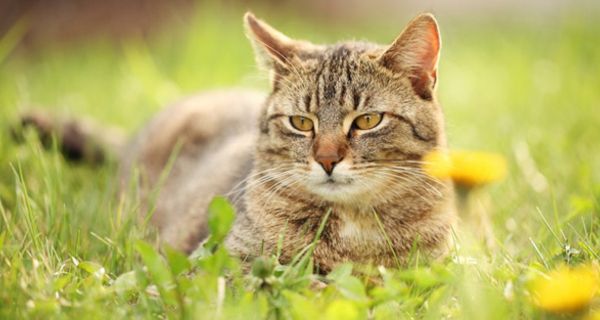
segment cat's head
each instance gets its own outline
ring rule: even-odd
[[[289,38],[248,13],[245,17],[247,31],[256,51],[258,62],[270,72],[272,87],[260,125],[261,132],[258,146],[257,167],[263,171],[264,180],[272,180],[274,188],[303,189],[327,201],[345,204],[376,203],[419,187],[429,189],[434,183],[419,168],[422,157],[431,150],[445,146],[443,115],[436,101],[434,90],[437,78],[437,68],[441,41],[436,19],[430,14],[422,14],[413,19],[393,43],[387,46],[358,42],[346,42],[330,45],[318,45]]]

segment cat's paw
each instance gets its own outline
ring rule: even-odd
[[[46,147],[50,146],[52,134],[56,132],[56,124],[54,119],[49,114],[39,110],[35,110],[26,112],[20,115],[16,123],[10,127],[11,136],[16,142],[20,143],[24,142],[25,138],[26,130],[31,129],[36,133],[39,138],[41,143]]]

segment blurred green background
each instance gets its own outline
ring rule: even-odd
[[[583,2],[533,2],[526,5],[508,2],[455,2],[451,4],[411,2],[332,2],[310,1],[300,3],[269,1],[240,2],[139,1],[82,2],[31,2],[31,7],[12,11],[14,24],[6,26],[0,42],[0,102],[3,152],[0,157],[3,172],[0,182],[7,190],[14,183],[8,165],[18,160],[6,129],[20,112],[34,108],[50,108],[58,114],[92,117],[103,123],[121,126],[132,133],[162,107],[196,91],[225,86],[257,87],[268,91],[266,76],[255,67],[251,48],[244,36],[241,16],[249,9],[290,36],[325,43],[349,39],[364,39],[389,44],[400,32],[408,20],[418,12],[433,11],[441,24],[443,46],[440,67],[439,96],[445,110],[451,147],[495,151],[505,154],[511,164],[509,180],[492,191],[497,230],[512,238],[507,244],[527,243],[526,237],[538,229],[537,210],[566,215],[591,194],[597,199],[600,176],[600,47],[599,5]]]
[[[39,236],[57,259],[70,255],[97,260],[117,275],[131,268],[133,259],[120,259],[97,235],[121,239],[128,229],[116,228],[110,217],[116,209],[110,204],[114,163],[98,169],[70,165],[55,154],[41,153],[35,145],[19,146],[12,141],[8,129],[17,119],[19,113],[34,108],[44,108],[61,115],[84,116],[134,132],[158,110],[183,97],[204,89],[235,86],[269,89],[266,76],[255,67],[253,55],[242,28],[242,14],[249,9],[289,36],[324,44],[351,38],[390,44],[414,14],[431,10],[440,22],[443,44],[437,93],[445,111],[451,148],[496,151],[508,158],[509,178],[485,191],[480,200],[491,215],[500,249],[491,259],[527,264],[545,262],[564,255],[566,244],[582,252],[578,259],[598,258],[600,206],[600,4],[596,1],[343,1],[157,1],[5,1],[0,3],[0,203],[5,210],[0,232],[8,230],[18,235],[9,244],[13,249],[28,252],[35,241],[27,237],[31,223],[39,225]],[[21,200],[24,188],[37,205],[27,210],[28,201]],[[31,215],[31,222],[20,220],[23,209]],[[506,267],[517,273],[517,264]]]
[[[256,68],[250,46],[245,38],[241,20],[243,13],[249,9],[288,35],[321,43],[352,39],[389,43],[398,35],[408,20],[419,12],[430,11],[437,15],[441,27],[443,46],[440,67],[439,97],[445,109],[451,147],[500,151],[512,162],[510,181],[506,182],[496,205],[510,207],[509,216],[518,217],[538,206],[549,208],[556,204],[567,210],[571,195],[591,190],[600,177],[600,129],[600,50],[599,31],[600,5],[592,1],[535,1],[524,3],[516,1],[400,1],[236,1],[212,2],[136,0],[132,1],[5,1],[3,25],[4,35],[0,41],[0,104],[3,128],[22,111],[34,108],[50,108],[61,114],[88,116],[104,123],[118,125],[132,133],[162,107],[199,90],[230,86],[255,87],[268,90],[266,76]],[[11,154],[2,154],[3,165],[11,161]],[[11,175],[2,177],[2,183],[10,185]]]

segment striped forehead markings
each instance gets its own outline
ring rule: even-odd
[[[346,105],[346,97],[353,88],[352,84],[352,72],[355,68],[349,59],[351,52],[348,48],[341,46],[330,53],[327,57],[323,59],[315,75],[317,83],[316,90],[316,105],[319,106],[323,102],[329,104],[336,103],[341,107]],[[352,97],[358,96],[357,92],[351,92]],[[354,97],[354,108],[359,107]]]

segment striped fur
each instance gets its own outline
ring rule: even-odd
[[[393,45],[386,47],[370,43],[346,42],[330,45],[317,45],[290,39],[248,13],[246,25],[260,63],[272,76],[272,92],[266,97],[253,92],[235,90],[201,95],[167,109],[142,131],[128,150],[124,160],[124,177],[135,163],[141,167],[147,191],[155,184],[177,140],[182,143],[181,151],[158,197],[154,220],[166,242],[179,248],[190,251],[207,235],[205,206],[214,194],[227,194],[238,209],[238,216],[226,244],[232,253],[246,258],[275,251],[279,238],[283,238],[282,262],[288,262],[294,254],[312,241],[319,223],[327,212],[331,214],[314,254],[315,266],[322,272],[327,272],[337,264],[346,261],[394,266],[405,259],[415,243],[426,256],[439,257],[446,251],[455,217],[450,182],[431,179],[422,172],[420,160],[428,151],[446,148],[443,114],[434,93],[439,45],[437,25],[431,14],[416,17]],[[315,160],[315,152],[324,148],[341,153],[330,177]],[[367,113],[383,114],[382,123],[370,130],[359,130],[352,124],[355,117]],[[304,132],[294,129],[288,118],[299,114],[314,121],[314,132]]]

